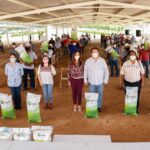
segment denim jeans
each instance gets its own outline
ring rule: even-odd
[[[49,103],[47,102],[53,103],[53,93],[52,95],[53,89],[53,84],[43,84],[43,89],[44,99],[45,103]]]
[[[102,103],[103,91],[103,84],[97,85],[91,85],[90,83],[89,88],[89,92],[94,93],[98,93],[99,94],[98,99],[98,108],[101,108],[102,107]]]
[[[147,67],[146,68],[146,73],[145,71],[146,77],[149,77],[149,61],[142,61],[143,66]]]
[[[15,109],[21,109],[21,85],[18,87],[10,87],[10,88],[12,95],[13,100]]]
[[[111,72],[111,76],[114,76],[114,66],[116,71],[116,76],[119,76],[119,67],[118,60],[110,60],[110,66]]]
[[[34,69],[24,69],[23,83],[24,89],[27,89],[27,84],[28,78],[27,80],[28,76],[29,74],[30,80],[30,86],[33,90],[35,87],[35,76]]]

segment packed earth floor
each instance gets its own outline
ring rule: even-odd
[[[140,111],[138,116],[123,116],[124,100],[124,91],[119,89],[119,81],[120,83],[119,77],[111,77],[108,85],[104,87],[104,91],[102,112],[100,113],[99,118],[95,119],[91,119],[85,118],[85,104],[84,93],[83,96],[83,102],[82,104],[83,108],[82,112],[73,112],[72,96],[71,91],[68,87],[66,81],[63,81],[63,89],[60,89],[60,67],[67,67],[69,62],[67,61],[69,60],[66,55],[61,61],[60,59],[58,65],[55,66],[57,70],[57,74],[54,79],[55,80],[54,89],[54,108],[51,110],[44,110],[44,105],[43,96],[40,104],[41,111],[42,121],[41,123],[29,123],[27,118],[26,101],[26,96],[27,92],[31,92],[39,94],[42,94],[42,90],[38,83],[35,91],[30,90],[26,91],[22,91],[22,111],[16,111],[17,118],[13,120],[0,120],[0,126],[15,127],[30,127],[33,125],[52,125],[54,128],[53,134],[60,134],[91,135],[111,135],[112,141],[115,142],[150,142],[150,79],[145,79],[145,85],[142,90],[142,94],[140,100]],[[0,54],[0,92],[10,94],[10,91],[7,85],[6,78],[4,74],[4,67],[9,58],[9,54],[8,52],[4,54]],[[90,55],[90,48],[94,46],[100,47],[100,44],[97,42],[93,42],[85,49],[85,53],[82,56],[82,60],[85,61]],[[40,58],[39,44],[36,44],[36,52]],[[105,58],[103,50],[101,48],[100,55]],[[84,87],[84,92],[88,91],[88,87]]]

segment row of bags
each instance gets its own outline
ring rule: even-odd
[[[40,103],[41,95],[33,94],[31,93],[27,93],[27,105],[28,121],[31,122],[42,122],[41,117],[39,103]],[[124,113],[128,115],[137,115],[137,105],[138,91],[138,87],[126,87],[125,106]],[[2,112],[2,118],[5,119],[14,119],[16,118],[14,108],[12,102],[12,96],[10,96],[6,94],[0,94],[0,101]],[[98,94],[96,93],[85,93],[86,105],[86,111],[85,116],[88,118],[97,118],[98,116],[97,104],[98,98]]]
[[[8,140],[25,141],[33,141],[31,140],[38,142],[50,142],[52,141],[51,137],[52,135],[53,127],[51,126],[32,126],[32,128],[14,128],[4,127],[0,127],[0,140]]]
[[[41,122],[40,108],[39,103],[40,103],[41,95],[34,94],[30,93],[27,93],[27,107],[28,121],[31,122]],[[15,119],[16,117],[14,107],[13,108],[12,96],[10,95],[0,93],[0,103],[2,114],[2,119]]]

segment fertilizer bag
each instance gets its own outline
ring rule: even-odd
[[[97,118],[98,116],[97,104],[98,98],[98,94],[96,93],[85,93],[86,105],[86,117],[91,118]]]
[[[27,93],[27,105],[28,117],[28,121],[31,122],[41,122],[40,108],[39,105],[41,97],[41,95],[31,94],[33,93]]]
[[[32,135],[31,137],[32,133],[31,135],[31,129],[29,128],[13,128],[13,139],[17,141],[31,141],[32,137],[31,139]]]
[[[137,105],[138,91],[138,87],[128,87],[127,85],[126,90],[125,102],[125,106],[124,113],[127,115],[137,115]]]
[[[51,142],[52,140],[51,136],[52,136],[53,127],[51,126],[32,126],[33,136],[33,140],[39,142]]]
[[[2,113],[2,118],[5,119],[15,119],[16,118],[14,109],[12,101],[12,96],[9,96],[5,94],[0,94],[0,101]]]
[[[13,133],[11,128],[5,127],[0,127],[0,140],[12,140],[13,137]]]

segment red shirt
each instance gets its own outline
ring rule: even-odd
[[[142,61],[149,61],[150,59],[149,60],[150,56],[149,58],[150,54],[150,50],[143,50],[145,49],[139,51],[139,59]]]

